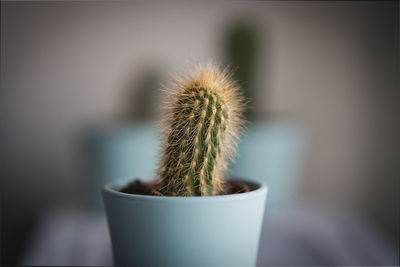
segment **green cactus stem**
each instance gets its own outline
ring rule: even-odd
[[[231,79],[232,75],[227,68],[221,71],[215,65],[209,65],[191,70],[186,76],[175,78],[175,85],[171,88],[166,88],[167,98],[165,105],[165,117],[163,121],[163,145],[161,154],[159,175],[160,177],[159,190],[163,195],[180,196],[197,196],[216,195],[223,191],[224,177],[229,160],[235,155],[236,145],[242,123],[242,98],[238,94],[238,87],[236,82]]]

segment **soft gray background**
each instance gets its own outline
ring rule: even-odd
[[[237,18],[247,18],[253,20],[263,35],[264,48],[261,54],[261,72],[257,74],[258,97],[255,104],[258,112],[268,119],[290,118],[305,132],[307,144],[300,176],[299,201],[325,203],[354,209],[367,216],[387,234],[398,240],[398,180],[399,176],[398,133],[398,18],[399,7],[397,2],[349,2],[285,1],[277,2],[169,3],[91,2],[1,2],[1,90],[0,94],[2,211],[2,260],[12,264],[21,251],[38,212],[60,205],[79,206],[84,197],[85,170],[79,145],[81,132],[91,123],[116,119],[128,109],[127,92],[146,73],[156,71],[163,80],[169,72],[184,70],[187,64],[196,60],[203,62],[211,58],[219,62],[223,61],[222,37],[227,26]]]

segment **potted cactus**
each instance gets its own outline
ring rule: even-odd
[[[228,162],[234,157],[236,145],[243,123],[242,117],[243,103],[236,84],[227,68],[221,71],[217,67],[210,64],[204,67],[197,67],[182,77],[177,77],[175,86],[166,89],[165,113],[162,125],[162,146],[159,161],[158,179],[148,182],[121,180],[103,186],[103,196],[113,248],[114,262],[116,266],[255,266],[267,190],[266,186],[252,181],[225,179]]]

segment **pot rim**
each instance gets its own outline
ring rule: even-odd
[[[164,196],[146,195],[126,193],[120,192],[116,190],[122,187],[134,179],[119,179],[115,181],[105,184],[102,188],[103,195],[105,194],[124,199],[149,201],[158,202],[200,202],[216,202],[238,200],[250,199],[259,197],[265,195],[268,191],[268,187],[266,184],[246,179],[233,179],[235,180],[243,182],[250,185],[259,187],[251,191],[243,193],[222,195],[210,196]]]

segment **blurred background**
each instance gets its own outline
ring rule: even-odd
[[[162,93],[158,90],[161,82],[168,84],[168,73],[184,71],[190,63],[210,60],[237,68],[236,77],[243,86],[243,93],[250,102],[246,115],[249,122],[241,143],[237,161],[231,165],[230,176],[253,178],[268,183],[269,193],[259,253],[258,265],[397,265],[399,261],[399,112],[398,108],[399,92],[399,3],[388,1],[321,2],[313,1],[190,3],[58,2],[1,2],[1,89],[0,93],[1,201],[1,263],[9,265],[111,265],[111,254],[107,229],[101,207],[100,185],[113,179],[124,177],[154,178],[158,143],[155,125],[161,114],[159,109]]]

